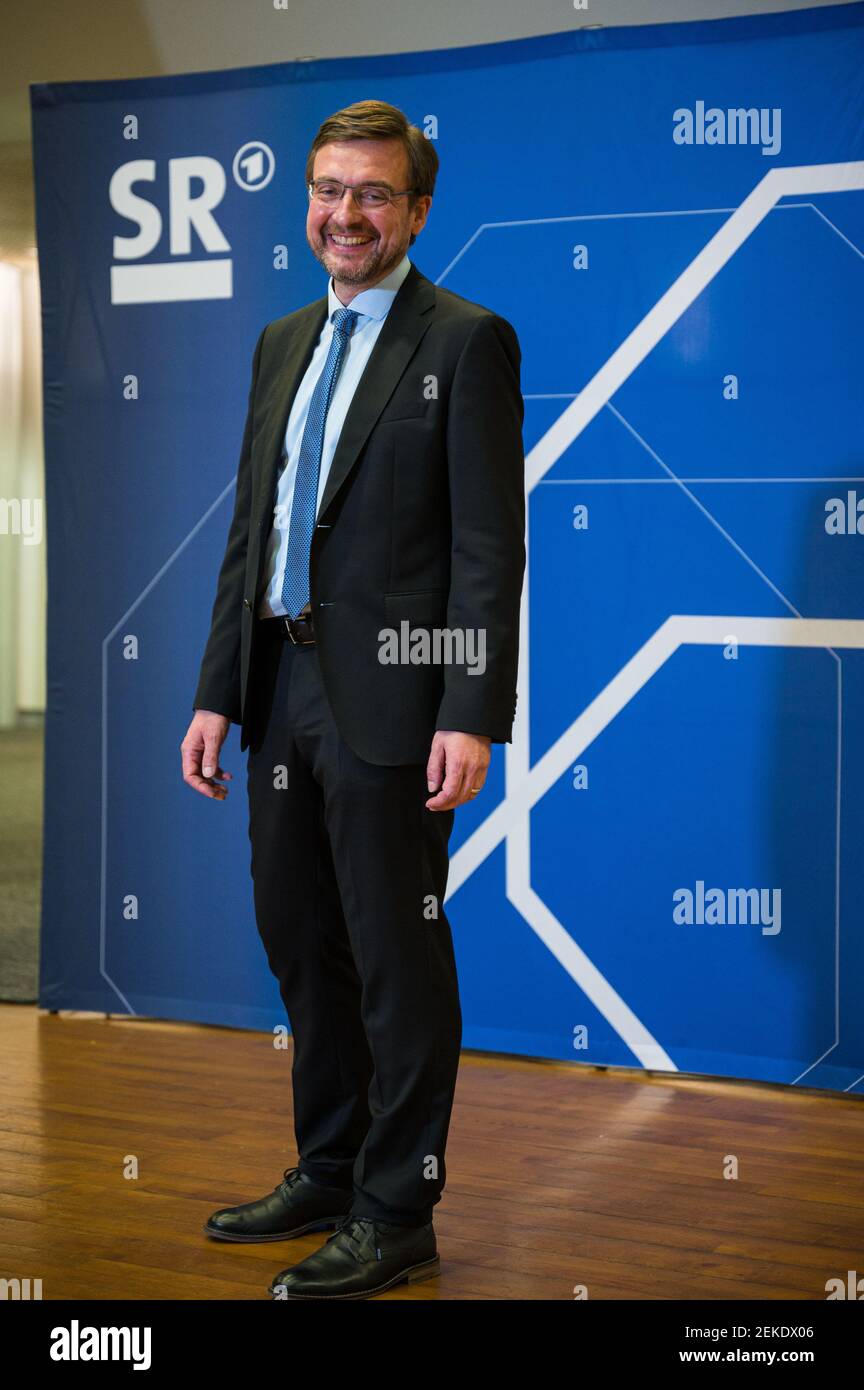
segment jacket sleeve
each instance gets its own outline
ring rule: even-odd
[[[253,357],[251,386],[236,482],[234,509],[223,560],[219,572],[209,634],[201,665],[198,683],[193,702],[193,709],[203,709],[223,714],[233,722],[241,723],[240,655],[246,557],[249,533],[252,486],[251,452],[254,402],[265,328],[260,334]]]
[[[444,664],[445,689],[436,720],[436,730],[456,730],[488,736],[495,742],[510,742],[515,714],[518,665],[520,604],[525,565],[525,466],[522,433],[524,406],[520,384],[521,351],[516,333],[510,323],[492,312],[478,319],[460,354],[449,394],[447,444],[451,518],[451,552],[447,628],[477,630],[476,642],[485,641],[485,669],[472,674],[470,664]]]

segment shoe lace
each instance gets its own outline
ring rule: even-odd
[[[337,1223],[333,1232],[327,1239],[327,1244],[342,1236],[354,1256],[359,1262],[362,1258],[363,1252],[356,1238],[348,1228],[353,1224],[362,1221],[371,1226],[374,1240],[377,1258],[381,1260],[381,1252],[377,1242],[377,1232],[374,1222],[365,1218],[356,1218],[349,1213],[343,1216]]]
[[[300,1174],[301,1170],[299,1166],[286,1168],[283,1173],[283,1179],[276,1186],[276,1190],[283,1187],[287,1190]]]
[[[381,1252],[378,1243],[376,1225],[368,1218],[356,1218],[351,1213],[347,1213],[339,1219],[333,1232],[327,1239],[327,1244],[343,1235],[352,1253],[358,1261],[362,1258],[362,1250],[356,1237],[348,1229],[352,1224],[361,1220],[371,1226],[374,1240],[377,1258],[381,1260]],[[284,1169],[282,1182],[277,1187],[289,1188],[302,1171],[299,1166]]]

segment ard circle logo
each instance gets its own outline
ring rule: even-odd
[[[234,157],[232,165],[232,174],[238,186],[247,191],[256,191],[267,186],[272,179],[275,169],[275,157],[269,146],[262,141],[250,141],[240,147]]]

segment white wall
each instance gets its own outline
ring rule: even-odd
[[[22,344],[22,403],[19,436],[19,490],[22,497],[44,499],[44,457],[42,427],[41,321],[38,275],[35,265],[21,272]],[[44,541],[45,519],[43,501],[42,522],[43,543],[19,545],[18,636],[17,704],[21,711],[45,710],[45,663],[46,547]]]
[[[43,710],[45,702],[45,592],[44,481],[41,413],[41,351],[38,284],[34,257],[0,264],[0,507],[0,728],[15,724],[18,710]],[[35,520],[34,501],[42,507],[41,541],[34,530],[27,540],[19,524],[22,514],[14,508],[25,501],[29,506],[29,525]]]

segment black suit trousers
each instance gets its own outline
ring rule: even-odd
[[[292,1073],[295,1131],[300,1168],[317,1180],[353,1189],[352,1215],[411,1225],[428,1223],[445,1184],[445,1149],[458,1068],[462,1023],[451,930],[443,909],[454,811],[429,812],[425,764],[382,765],[365,762],[340,738],[323,684],[316,645],[295,646],[280,636],[275,624],[259,623],[254,648],[256,727],[248,758],[249,831],[256,921],[291,1024],[294,1052]]]

